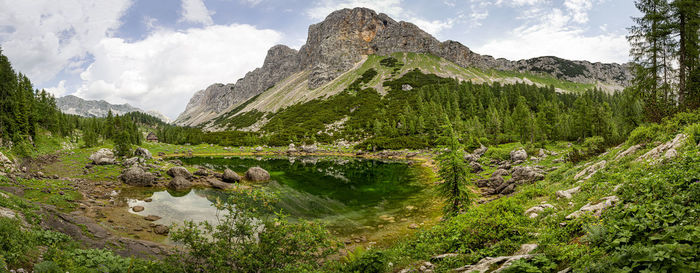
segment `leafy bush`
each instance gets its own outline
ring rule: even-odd
[[[386,267],[386,255],[382,251],[373,250],[365,252],[361,252],[361,255],[357,255],[356,258],[350,260],[346,265],[344,271],[350,273],[380,273],[385,271]]]
[[[222,211],[218,226],[213,226],[207,222],[200,223],[186,222],[185,226],[172,232],[171,237],[174,241],[183,244],[187,248],[178,254],[169,257],[170,263],[183,271],[192,272],[294,272],[317,269],[321,261],[336,251],[338,244],[330,239],[330,233],[321,225],[308,222],[290,223],[284,218],[272,213],[274,197],[262,191],[244,191],[232,195],[230,199],[223,202],[218,202],[217,207]]]

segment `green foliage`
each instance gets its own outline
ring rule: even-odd
[[[242,191],[223,202],[218,202],[217,207],[222,211],[218,226],[213,226],[207,222],[200,223],[186,222],[185,226],[170,233],[173,240],[186,246],[187,250],[174,256],[170,256],[171,262],[182,270],[189,272],[297,272],[301,270],[313,270],[319,266],[318,262],[335,252],[337,244],[331,241],[329,232],[319,224],[307,222],[291,223],[284,218],[272,213],[274,197],[262,191]]]
[[[376,250],[362,251],[361,250],[358,254],[356,249],[356,252],[352,254],[353,256],[349,258],[344,268],[344,272],[353,273],[378,273],[385,272],[387,266],[386,263],[386,255],[381,251]]]
[[[30,256],[29,253],[32,249],[33,238],[28,236],[21,228],[21,224],[19,220],[4,217],[0,217],[0,256],[4,258],[4,262],[11,266],[21,265],[26,263]],[[28,245],[27,241],[32,243]]]
[[[556,267],[557,269],[556,263],[551,261],[545,256],[536,256],[529,260],[525,259],[521,259],[516,261],[510,266],[501,272],[508,273],[550,273],[557,272]]]
[[[235,116],[227,120],[226,125],[230,128],[244,128],[248,127],[252,125],[264,116],[265,112],[260,112],[256,110],[251,110],[253,111],[246,112]]]
[[[125,131],[119,131],[114,138],[114,149],[116,153],[117,156],[128,156],[132,155],[132,148],[128,133]]]

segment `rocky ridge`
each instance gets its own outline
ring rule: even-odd
[[[114,115],[121,115],[132,112],[139,112],[151,115],[169,124],[171,121],[168,117],[156,111],[146,111],[132,106],[128,104],[111,104],[103,100],[85,100],[79,97],[72,95],[68,95],[56,99],[56,105],[63,113],[77,115],[85,117],[106,117],[110,109]]]
[[[627,85],[633,76],[626,65],[598,63],[591,63],[587,61],[571,61],[551,56],[515,61],[475,53],[461,43],[449,40],[441,42],[412,23],[406,22],[397,22],[388,16],[365,8],[340,9],[327,16],[325,20],[309,27],[307,42],[297,51],[283,45],[276,45],[268,51],[263,66],[248,73],[234,84],[214,84],[203,90],[199,91],[192,97],[185,110],[175,121],[176,125],[194,126],[199,125],[231,110],[290,76],[301,71],[308,71],[308,89],[316,89],[331,81],[352,68],[368,54],[387,55],[397,52],[409,52],[431,54],[443,58],[463,67],[467,67],[548,74],[563,80],[582,83],[601,84],[619,89]]]

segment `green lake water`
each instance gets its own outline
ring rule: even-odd
[[[319,221],[325,223],[335,233],[341,235],[352,234],[364,229],[380,227],[397,223],[416,222],[425,217],[426,209],[431,199],[430,194],[423,177],[423,170],[406,162],[373,160],[335,157],[299,157],[295,158],[279,157],[195,157],[181,159],[185,165],[196,165],[219,171],[229,168],[242,176],[249,167],[260,166],[270,173],[271,181],[260,184],[248,184],[276,193],[279,199],[278,208],[293,220],[300,219]],[[227,194],[236,194],[212,189],[193,189],[186,192],[158,191],[146,194],[153,201],[145,203],[144,193],[139,194],[140,198],[128,198],[129,206],[140,205],[146,208],[140,215],[157,215],[163,218],[156,223],[168,224],[177,223],[187,220],[216,222],[217,211],[212,205],[217,198],[226,199]]]

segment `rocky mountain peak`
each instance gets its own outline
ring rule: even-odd
[[[234,84],[217,84],[200,91],[191,99],[186,109],[174,123],[181,125],[198,125],[215,117],[261,93],[287,77],[302,71],[308,72],[306,78],[309,89],[315,89],[333,80],[356,65],[364,56],[372,54],[387,55],[397,52],[410,52],[431,54],[443,58],[463,67],[474,67],[478,68],[548,74],[563,80],[612,86],[618,89],[627,85],[632,77],[628,67],[616,64],[591,63],[586,61],[573,61],[552,57],[542,57],[525,60],[513,61],[475,53],[457,41],[440,41],[410,22],[397,22],[388,16],[365,8],[335,10],[322,21],[309,27],[307,42],[297,51],[283,45],[277,45],[269,49],[262,67],[249,72]]]

